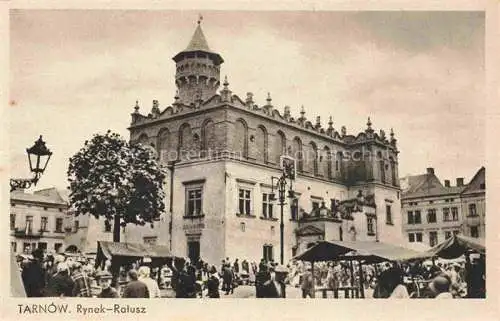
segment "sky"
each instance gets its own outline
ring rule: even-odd
[[[336,130],[345,125],[349,134],[356,134],[366,128],[367,117],[371,116],[374,130],[384,129],[388,134],[392,127],[398,140],[400,177],[424,173],[427,167],[433,167],[440,180],[465,177],[466,183],[485,162],[485,135],[484,12],[337,12],[317,11],[273,12],[92,10],[12,10],[10,20],[10,134],[11,176],[26,178],[29,174],[25,150],[42,134],[53,154],[46,172],[37,186],[66,188],[68,160],[93,134],[111,129],[127,138],[133,107],[138,99],[141,113],[149,113],[154,99],[159,99],[161,110],[170,105],[175,94],[175,64],[171,58],[187,46],[195,29],[199,14],[203,15],[202,28],[211,49],[218,52],[225,60],[221,69],[221,78],[227,75],[232,92],[244,99],[247,92],[252,92],[257,105],[264,105],[269,91],[274,107],[282,111],[287,104],[296,117],[304,104],[307,119],[314,121],[320,115],[325,128],[331,114]]]

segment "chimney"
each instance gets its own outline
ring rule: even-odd
[[[444,180],[444,183],[445,187],[450,187],[450,180]]]
[[[434,168],[430,167],[428,168],[427,169],[427,174],[435,175],[434,174]]]
[[[463,186],[464,186],[464,178],[462,177],[458,178],[456,178],[456,184],[458,187]]]

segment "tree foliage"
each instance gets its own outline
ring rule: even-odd
[[[131,145],[118,134],[108,131],[105,135],[99,134],[94,135],[90,141],[86,141],[83,147],[69,160],[68,177],[70,193],[69,198],[70,203],[76,215],[89,213],[97,218],[104,217],[107,222],[113,221],[115,215],[119,215],[122,227],[129,223],[141,225],[151,223],[165,211],[163,183],[165,178],[165,172],[158,163],[154,154],[149,147],[138,144]]]

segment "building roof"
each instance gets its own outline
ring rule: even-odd
[[[477,193],[484,193],[485,191],[485,168],[483,165],[476,173],[462,193],[463,195]]]
[[[406,177],[408,184],[407,188],[403,192],[403,198],[411,198],[434,197],[443,195],[460,194],[467,186],[453,186],[447,187],[443,186],[435,174],[431,173],[425,173],[427,174],[415,175]]]
[[[32,194],[31,193],[27,193],[21,190],[16,190],[10,193],[11,202],[12,201],[25,202],[42,203],[60,205],[67,205],[67,201],[60,195],[59,191],[55,188],[50,188],[36,191]]]
[[[194,52],[203,52],[208,54],[210,58],[212,58],[215,64],[218,65],[225,61],[223,59],[218,53],[211,51],[208,45],[208,43],[201,28],[200,22],[198,24],[194,33],[186,49],[180,52],[172,58],[176,62],[177,62],[183,59],[185,53]]]
[[[196,29],[188,46],[187,47],[184,51],[205,51],[210,52],[210,49],[207,42],[203,32],[199,23]]]

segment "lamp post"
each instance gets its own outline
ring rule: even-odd
[[[284,261],[284,207],[287,194],[286,186],[289,185],[288,198],[294,198],[294,192],[292,188],[292,182],[295,177],[295,161],[291,158],[282,156],[280,161],[283,171],[281,176],[279,177],[272,176],[271,178],[272,192],[271,190],[270,200],[275,202],[276,198],[274,190],[278,190],[278,200],[280,207],[280,264],[283,265]],[[289,182],[286,182],[288,178]]]
[[[10,179],[11,192],[19,188],[25,189],[31,187],[31,185],[36,185],[46,168],[52,153],[46,146],[46,143],[42,139],[41,134],[39,138],[32,147],[26,149],[28,156],[30,170],[34,175],[33,177],[28,179],[16,178]]]
[[[175,165],[181,160],[178,158],[176,159],[168,162],[167,168],[169,169],[170,173],[170,188],[169,209],[170,213],[169,228],[169,249],[172,250],[172,241],[173,235],[172,237],[173,227],[173,206],[174,196],[173,191],[174,177]]]

